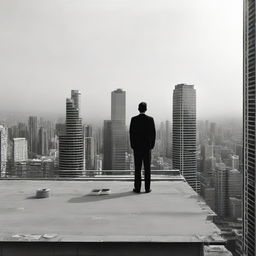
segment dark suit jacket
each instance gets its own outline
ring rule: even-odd
[[[130,141],[132,149],[137,150],[150,150],[154,148],[155,142],[156,133],[155,128],[154,119],[151,117],[144,114],[140,114],[137,116],[132,117],[130,125]]]

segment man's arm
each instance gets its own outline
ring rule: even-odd
[[[153,149],[155,145],[156,133],[154,120],[152,117],[151,126],[151,133],[150,131],[151,135],[151,149]]]
[[[130,136],[130,144],[132,149],[134,149],[134,121],[132,117],[130,124],[129,132]]]

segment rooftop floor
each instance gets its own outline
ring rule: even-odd
[[[94,242],[101,241],[115,242],[120,241],[146,242],[150,241],[157,242],[195,242],[202,241],[206,242],[217,241],[224,241],[219,237],[220,231],[208,218],[214,214],[210,209],[185,181],[180,180],[160,181],[152,182],[152,192],[136,194],[132,192],[133,183],[129,181],[78,181],[26,180],[0,180],[0,241],[25,241],[29,240],[66,241]],[[92,196],[88,194],[95,188],[111,188],[111,195]],[[49,188],[51,194],[49,198],[39,199],[34,198],[37,189]]]

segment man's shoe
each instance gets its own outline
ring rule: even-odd
[[[153,190],[150,189],[148,190],[146,190],[145,193],[149,193]]]
[[[140,193],[140,191],[139,191],[134,188],[133,191],[135,193]]]

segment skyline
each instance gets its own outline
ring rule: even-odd
[[[110,93],[119,87],[127,92],[127,121],[137,113],[138,103],[145,100],[148,104],[148,114],[154,117],[156,122],[171,119],[172,107],[172,91],[177,83],[194,84],[198,95],[198,119],[205,118],[241,117],[242,113],[242,14],[240,1],[207,1],[199,0],[195,3],[184,1],[146,1],[109,1],[105,4],[101,1],[74,1],[70,2],[48,1],[30,1],[22,2],[15,0],[10,1],[2,0],[0,14],[0,53],[2,57],[0,61],[1,88],[0,115],[16,112],[32,115],[64,115],[63,107],[66,97],[71,89],[79,89],[82,94],[81,114],[84,120],[90,123],[98,123],[110,119]],[[232,4],[232,9],[229,13],[229,19],[226,18],[226,11]]]

